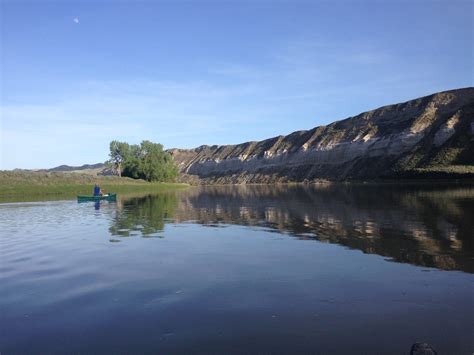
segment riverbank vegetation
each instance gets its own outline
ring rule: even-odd
[[[129,177],[135,179],[143,179],[151,182],[155,181],[164,182],[174,182],[179,174],[178,169],[171,156],[168,152],[164,151],[162,145],[145,140],[139,145],[131,145],[125,142],[113,141],[110,144],[110,158],[109,162],[117,173],[118,176]]]
[[[31,201],[42,199],[75,198],[77,194],[92,194],[92,189],[95,183],[98,183],[105,192],[127,193],[138,192],[156,192],[186,187],[186,184],[157,182],[149,182],[145,180],[114,176],[94,176],[85,174],[58,172],[11,171],[0,171],[0,201]]]

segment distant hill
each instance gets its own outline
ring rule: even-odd
[[[76,166],[62,165],[52,168],[48,169],[13,169],[12,172],[24,172],[53,173],[57,172],[64,173],[73,173],[90,175],[99,176],[106,176],[117,175],[107,164],[103,163],[97,163],[95,164],[85,164],[80,166]]]
[[[50,173],[54,173],[58,172],[63,173],[74,173],[90,175],[95,176],[105,176],[116,175],[106,164],[102,163],[97,163],[95,164],[85,164],[80,166],[76,166],[62,165],[52,168],[48,169],[37,169],[33,170],[25,169],[14,169],[14,171],[21,172],[29,172]]]
[[[336,180],[403,178],[474,178],[474,87],[438,93],[397,104],[382,107],[331,124],[268,139],[233,145],[205,145],[192,149],[173,149],[169,150],[180,169],[183,181],[195,183],[264,183],[313,181],[321,179]]]
[[[96,164],[85,164],[81,166],[76,166],[62,165],[49,169],[44,169],[44,171],[53,172],[68,172],[86,170],[93,170],[97,169],[101,170],[107,167],[104,163],[98,163]]]

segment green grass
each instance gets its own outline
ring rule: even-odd
[[[158,192],[187,187],[189,185],[174,183],[152,183],[142,180],[136,180],[128,178],[122,178],[115,176],[93,176],[85,174],[53,172],[55,173],[35,172],[0,171],[0,202],[23,201],[53,200],[58,199],[73,199],[79,194],[92,194],[94,184],[98,183],[105,192],[115,192],[121,194],[144,192]]]

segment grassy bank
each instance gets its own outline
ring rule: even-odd
[[[0,171],[0,202],[17,201],[35,201],[47,199],[63,199],[74,198],[79,194],[92,194],[92,190],[95,183],[98,183],[105,192],[127,193],[142,192],[156,192],[186,187],[186,184],[172,183],[152,183],[142,180],[136,180],[128,178],[122,178],[115,176],[93,176],[85,174],[52,172],[48,173],[42,172],[32,172]]]

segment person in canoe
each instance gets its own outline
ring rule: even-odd
[[[93,195],[96,196],[103,196],[104,194],[104,192],[97,183],[96,183],[94,187]]]

